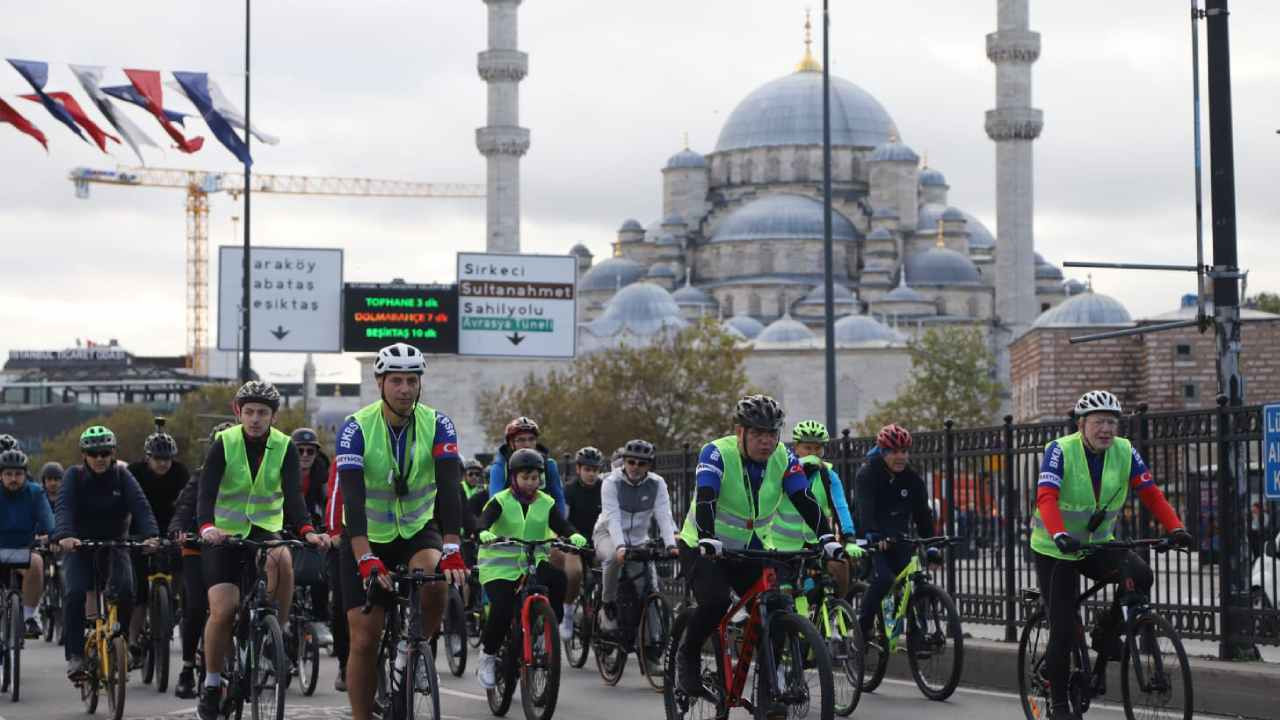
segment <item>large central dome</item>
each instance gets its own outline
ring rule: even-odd
[[[811,70],[802,70],[769,82],[758,88],[737,105],[722,129],[715,150],[719,152],[752,148],[789,145],[814,146],[822,144],[822,73]],[[831,80],[831,138],[833,146],[877,147],[898,135],[894,122],[882,105],[866,91],[849,81],[833,76]]]

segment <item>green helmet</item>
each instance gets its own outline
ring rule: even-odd
[[[794,442],[810,442],[825,443],[829,442],[830,438],[828,431],[823,423],[813,420],[805,420],[796,424],[793,429],[792,434]]]
[[[112,431],[104,426],[96,425],[87,428],[81,435],[79,439],[79,446],[82,451],[105,449],[115,450],[117,444],[116,437]]]

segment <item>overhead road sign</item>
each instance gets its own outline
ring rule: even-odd
[[[459,355],[538,357],[574,357],[576,349],[576,295],[577,259],[572,256],[509,254],[458,253]]]
[[[336,353],[342,350],[340,335],[343,269],[343,250],[329,248],[253,247],[251,251],[251,327],[250,350],[256,352],[301,352]],[[218,306],[218,350],[240,350],[243,247],[222,245],[219,249]]]

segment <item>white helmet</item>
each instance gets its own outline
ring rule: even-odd
[[[396,343],[380,349],[374,364],[374,372],[375,376],[396,372],[410,373],[421,375],[425,372],[425,361],[421,352],[413,346],[403,343]]]
[[[1122,412],[1121,405],[1117,397],[1110,392],[1103,390],[1096,390],[1087,392],[1081,396],[1075,406],[1074,411],[1076,417],[1084,417],[1093,412],[1110,412],[1120,416]]]

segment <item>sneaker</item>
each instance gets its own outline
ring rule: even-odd
[[[43,627],[38,617],[33,615],[25,620],[25,634],[27,639],[35,639],[40,638],[43,634]]]
[[[67,660],[66,674],[69,680],[76,681],[83,679],[85,675],[85,659],[81,656],[75,656]]]
[[[345,677],[346,670],[345,667],[340,667],[336,679],[335,677],[334,690],[337,692],[347,692],[347,685]]]
[[[326,624],[322,623],[315,623],[313,626],[318,645],[324,647],[328,647],[332,646],[334,639],[332,633]]]
[[[175,697],[182,699],[194,699],[198,697],[195,686],[194,667],[183,667],[179,675],[175,688]]]
[[[197,708],[197,715],[199,720],[217,720],[220,714],[221,707],[221,688],[217,687],[206,687],[201,692]]]
[[[476,672],[477,679],[482,687],[487,690],[496,688],[496,667],[497,661],[496,656],[481,652],[478,666]]]
[[[566,606],[564,610],[564,616],[559,626],[559,634],[564,642],[569,642],[573,636],[573,610],[572,606]]]

